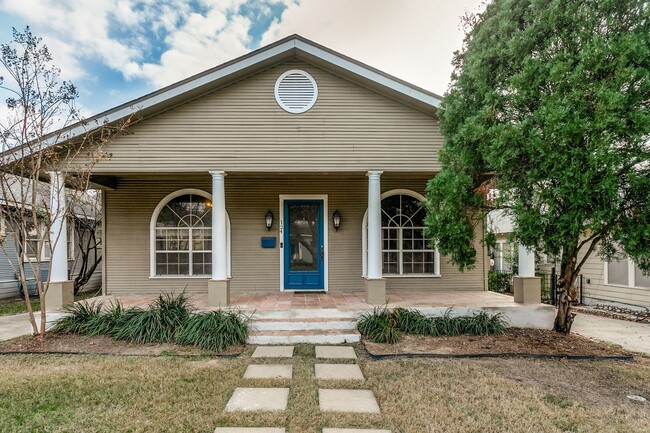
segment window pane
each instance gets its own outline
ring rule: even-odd
[[[401,225],[400,214],[400,195],[393,195],[395,196],[390,196],[382,200],[381,204],[382,212],[382,226]]]
[[[394,252],[383,252],[383,273],[388,274],[398,274],[398,253]]]
[[[628,285],[628,262],[626,259],[621,261],[613,261],[608,263],[608,284]]]
[[[640,268],[636,265],[635,266],[635,286],[637,287],[650,288],[650,275],[644,276],[642,273]]]

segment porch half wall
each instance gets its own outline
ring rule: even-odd
[[[280,247],[263,249],[260,244],[262,236],[276,236],[279,242],[279,195],[306,195],[327,194],[328,201],[329,279],[329,291],[364,291],[364,280],[362,276],[362,222],[367,206],[368,181],[364,173],[346,174],[244,174],[228,173],[225,182],[227,211],[230,219],[231,235],[231,289],[232,293],[280,291]],[[106,294],[150,294],[162,291],[185,291],[189,293],[207,293],[208,278],[150,278],[150,224],[155,207],[169,194],[180,189],[195,188],[211,193],[211,176],[206,173],[202,175],[193,174],[119,178],[116,190],[107,192],[105,198],[105,244]],[[440,277],[386,277],[388,290],[485,290],[485,252],[477,239],[478,262],[473,270],[460,273],[443,255],[440,260]],[[382,193],[394,189],[407,189],[423,194],[429,176],[384,173],[381,181]],[[337,209],[342,216],[341,228],[336,232],[332,226],[331,215]],[[265,228],[264,217],[269,208],[276,217],[270,232]]]

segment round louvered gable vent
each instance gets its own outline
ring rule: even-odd
[[[313,77],[305,71],[299,70],[289,70],[280,76],[276,82],[275,87],[275,97],[279,106],[289,113],[299,114],[307,111],[312,108],[316,101],[318,96],[318,87]]]

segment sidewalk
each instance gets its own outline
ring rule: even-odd
[[[0,316],[0,341],[8,340],[25,335],[30,335],[32,331],[28,313],[23,313],[23,314]],[[59,312],[47,312],[47,323],[46,328],[49,328],[60,318],[65,314]],[[37,325],[40,325],[40,313],[36,312]]]
[[[579,313],[576,317],[572,328],[572,332],[587,337],[619,345],[628,350],[645,354],[650,356],[650,325],[646,324]]]

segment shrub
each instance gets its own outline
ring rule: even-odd
[[[360,318],[358,322],[358,328],[361,334],[372,342],[393,344],[399,341],[400,337],[395,321],[395,314],[384,307],[376,307],[373,311],[364,313]]]
[[[501,293],[512,293],[513,289],[512,280],[513,274],[509,272],[505,272],[489,271],[488,276],[488,290],[491,291]]]
[[[175,338],[176,333],[184,327],[190,315],[191,307],[186,296],[182,294],[175,296],[171,294],[161,294],[146,310],[132,309],[127,311],[118,318],[119,322],[110,335],[119,340],[124,340],[140,344],[173,342]]]
[[[161,294],[147,309],[133,308],[124,308],[121,303],[115,302],[103,311],[103,304],[97,303],[79,302],[67,308],[68,315],[63,318],[52,328],[52,332],[81,334],[89,336],[106,335],[118,340],[122,340],[140,344],[174,342],[181,344],[193,345],[207,350],[220,351],[232,345],[245,343],[249,332],[250,318],[238,312],[228,311],[218,311],[192,314],[192,308],[184,294],[177,295]]]
[[[176,341],[180,344],[194,345],[203,349],[215,351],[220,351],[230,346],[245,343],[249,332],[250,324],[250,317],[234,311],[212,311],[204,313],[197,313],[190,316],[184,326],[176,335]]]
[[[103,303],[99,302],[89,302],[83,301],[64,307],[64,311],[68,314],[57,322],[50,330],[49,332],[67,334],[85,334],[91,325],[101,320]]]
[[[492,334],[501,335],[506,331],[507,325],[502,313],[491,315],[482,311],[473,316],[455,317],[451,315],[451,309],[447,310],[443,316],[438,317],[426,316],[417,310],[400,308],[388,310],[385,306],[363,314],[358,321],[358,330],[364,337],[373,342],[393,344],[399,341],[400,333],[428,336],[488,335]]]

